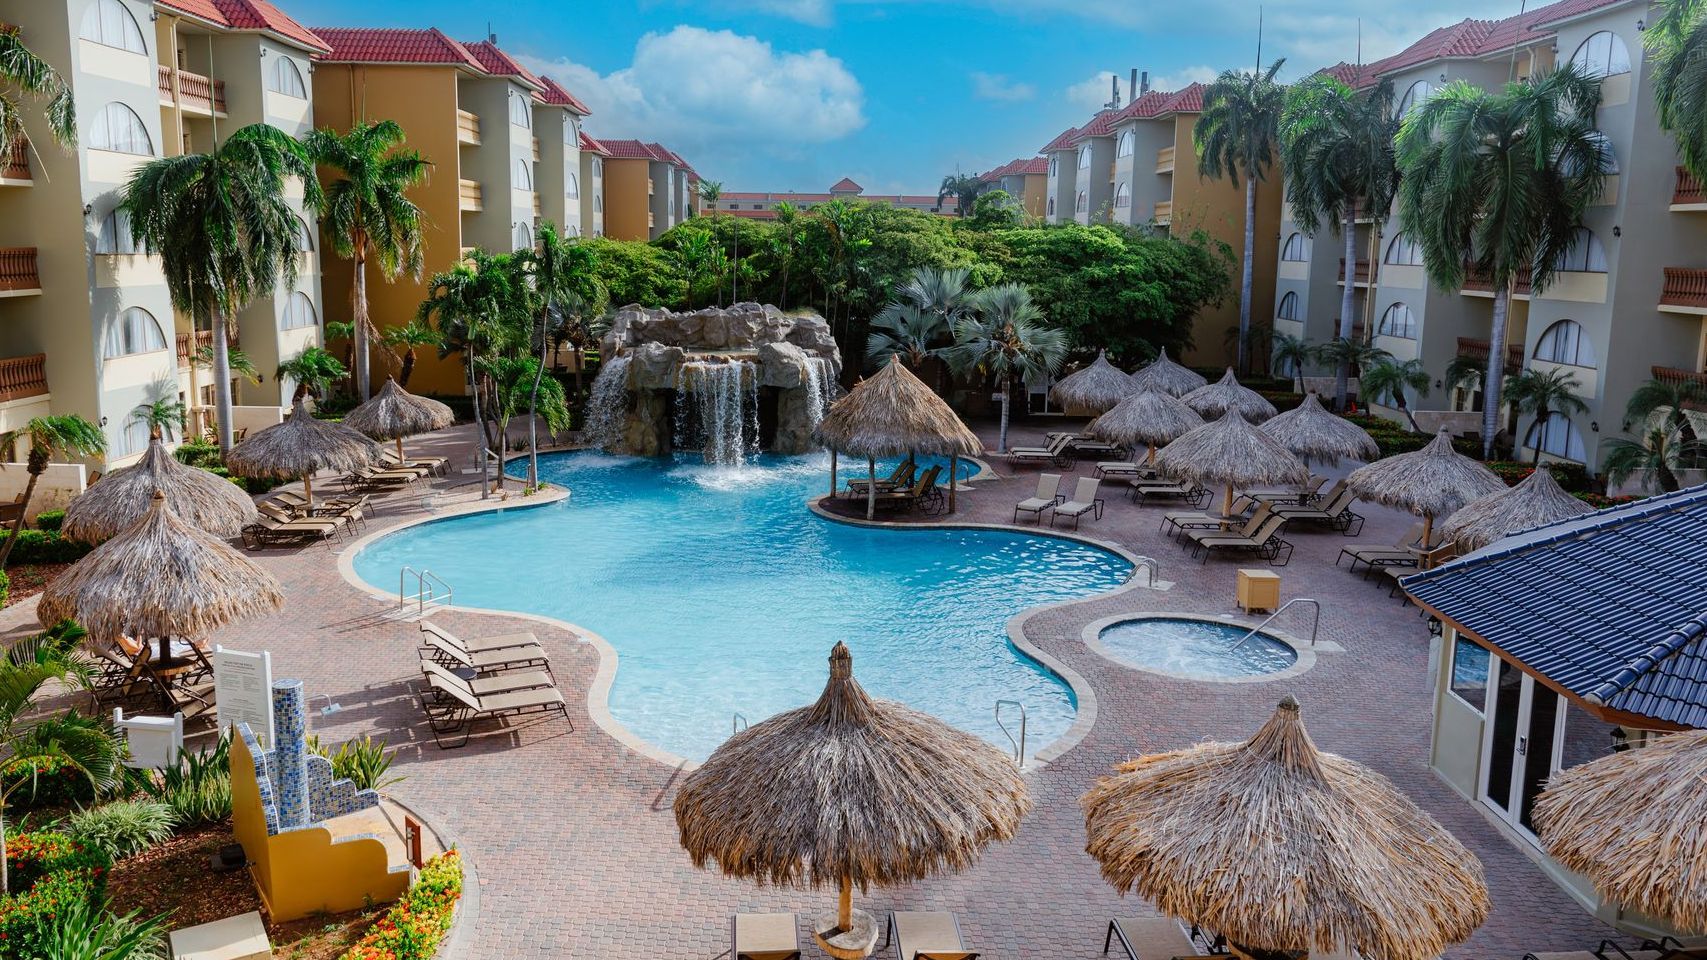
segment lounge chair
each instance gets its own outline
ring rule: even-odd
[[[902,960],[977,960],[981,955],[968,947],[956,915],[948,912],[908,912],[896,911],[890,913],[883,947],[888,947],[893,940],[897,955]]]
[[[936,489],[936,482],[942,470],[942,466],[932,466],[909,488],[877,493],[874,499],[878,506],[891,506],[910,511],[930,504],[941,495]]]
[[[244,527],[241,532],[242,543],[251,549],[275,545],[297,545],[318,540],[327,540],[336,535],[341,525],[338,521],[323,519],[309,519],[282,521],[264,514],[257,522]]]
[[[274,501],[262,501],[256,505],[258,512],[264,517],[283,523],[303,523],[332,524],[339,533],[352,522],[350,518],[342,514],[341,510],[337,513],[320,513],[321,508],[317,506],[315,515],[301,516],[285,505]]]
[[[875,480],[876,489],[880,493],[888,492],[911,485],[915,478],[917,463],[912,460],[904,460],[885,478]],[[874,482],[869,479],[853,479],[848,482],[846,489],[848,497],[862,497],[866,495],[867,489]]]
[[[1035,495],[1016,504],[1014,511],[1015,523],[1022,512],[1034,514],[1039,524],[1041,523],[1041,512],[1055,507],[1062,499],[1058,491],[1061,475],[1052,473],[1040,473]]]
[[[371,466],[352,473],[342,478],[342,482],[346,490],[374,490],[397,489],[415,482],[424,476],[423,472],[411,469],[407,470],[382,470]]]
[[[1059,434],[1048,438],[1045,447],[1019,447],[1011,448],[1006,455],[1014,463],[1050,463],[1064,468],[1073,464],[1074,458],[1068,448],[1071,440],[1071,435]]]
[[[1210,555],[1217,551],[1242,551],[1255,553],[1277,566],[1283,566],[1289,561],[1293,546],[1280,537],[1279,532],[1287,521],[1285,517],[1272,514],[1253,530],[1234,533],[1219,533],[1201,530],[1185,531],[1193,542],[1193,556],[1200,556],[1205,564]]]
[[[540,646],[538,639],[531,631],[521,631],[465,640],[443,629],[428,621],[423,620],[418,623],[422,633],[431,635],[465,652],[477,653],[506,648]]]
[[[1154,479],[1157,475],[1155,468],[1151,465],[1128,461],[1102,461],[1095,464],[1094,473],[1101,477],[1113,479]]]
[[[1366,579],[1375,568],[1384,566],[1413,567],[1417,564],[1419,543],[1423,530],[1422,523],[1413,523],[1401,537],[1390,546],[1345,547],[1336,559],[1336,565],[1345,558],[1351,558],[1350,570],[1355,573],[1359,564],[1365,565],[1364,575]]]
[[[798,920],[794,913],[772,913],[768,914],[732,914],[730,923],[731,939],[730,960],[799,960],[801,955],[798,938]]]
[[[1231,515],[1226,517],[1202,511],[1185,512],[1176,510],[1165,515],[1163,528],[1170,526],[1174,529],[1170,535],[1179,538],[1188,530],[1198,530],[1214,532],[1228,532],[1236,529],[1251,532],[1272,514],[1272,506],[1268,504],[1259,504],[1246,498],[1241,498],[1234,501]],[[1247,513],[1254,506],[1254,511]]]
[[[1104,506],[1104,499],[1097,496],[1100,480],[1092,477],[1079,477],[1076,483],[1072,498],[1057,504],[1053,509],[1052,527],[1057,519],[1064,516],[1073,518],[1074,529],[1078,529],[1081,517],[1088,512],[1093,513],[1094,519],[1100,520]]]
[[[530,713],[557,711],[574,728],[561,693],[554,687],[541,687],[483,696],[475,693],[468,683],[448,673],[431,673],[423,675],[424,687],[418,695],[436,741],[442,750],[460,747],[468,742],[472,725],[477,720],[489,718],[501,719]],[[462,733],[461,739],[447,744],[444,734]]]
[[[1122,452],[1120,447],[1103,441],[1089,434],[1070,432],[1051,432],[1046,434],[1046,440],[1052,441],[1060,437],[1067,438],[1067,452],[1078,456],[1093,455],[1103,455],[1118,456]]]
[[[1286,504],[1307,504],[1315,499],[1328,479],[1320,475],[1310,475],[1306,483],[1300,487],[1288,487],[1256,488],[1246,491],[1247,495],[1259,500],[1277,505]]]
[[[1135,501],[1141,502],[1153,499],[1173,499],[1182,500],[1199,509],[1206,505],[1211,495],[1211,491],[1201,485],[1190,482],[1173,482],[1164,480],[1158,482],[1132,481],[1128,493],[1129,497]]]
[[[381,465],[387,469],[408,469],[423,470],[432,475],[442,475],[448,467],[449,458],[432,456],[424,457],[419,456],[402,459],[393,450],[381,450]]]
[[[283,490],[273,495],[266,503],[282,507],[291,519],[342,519],[353,526],[365,528],[365,517],[370,505],[370,498],[365,494],[353,497],[341,497],[317,500],[310,508],[307,498],[300,494]]]
[[[459,667],[473,670],[481,674],[528,668],[549,668],[543,648],[537,644],[526,646],[513,646],[475,652],[446,641],[435,633],[423,633],[427,644],[418,649],[424,658],[429,658],[450,667]]]
[[[1172,960],[1179,957],[1194,957],[1199,955],[1198,946],[1175,919],[1162,918],[1116,918],[1110,921],[1105,939],[1104,955],[1108,954],[1113,943],[1118,941],[1130,960]]]
[[[1357,499],[1355,493],[1345,486],[1343,481],[1324,497],[1322,505],[1282,505],[1275,508],[1275,514],[1296,522],[1312,522],[1325,524],[1347,536],[1355,536],[1362,528],[1364,518],[1350,509]]]
[[[454,679],[464,682],[472,693],[478,696],[488,696],[515,691],[555,686],[554,678],[544,670],[519,671],[491,674],[477,674],[471,677],[465,677],[423,655],[420,665],[423,675],[435,675],[449,682]]]

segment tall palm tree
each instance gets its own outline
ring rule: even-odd
[[[1406,418],[1413,431],[1421,431],[1407,400],[1407,391],[1414,391],[1419,397],[1429,395],[1431,378],[1419,359],[1399,361],[1389,355],[1361,368],[1359,392],[1361,397],[1370,402],[1389,399]]]
[[[496,421],[501,447],[507,447],[509,422],[516,416],[525,412],[531,417],[544,419],[549,430],[556,432],[569,426],[569,414],[562,384],[554,378],[541,378],[542,364],[538,357],[530,355],[499,355],[476,358],[477,368],[490,384],[490,416]],[[537,484],[537,464],[530,459],[529,487]],[[497,489],[504,489],[505,473],[500,469],[497,479]],[[534,442],[535,428],[530,424],[530,449]]]
[[[1532,414],[1539,427],[1533,462],[1538,465],[1546,442],[1551,413],[1556,411],[1568,415],[1586,412],[1588,408],[1577,394],[1581,387],[1573,373],[1557,369],[1545,370],[1530,368],[1508,378],[1504,386],[1506,398],[1520,413]]]
[[[134,239],[150,253],[160,255],[173,306],[194,318],[206,316],[211,320],[214,382],[219,445],[224,454],[232,443],[228,324],[250,301],[273,294],[280,284],[293,289],[297,280],[299,221],[286,197],[287,180],[294,177],[302,182],[305,207],[317,211],[323,195],[304,145],[268,124],[254,124],[237,130],[210,154],[188,154],[151,160],[136,171],[126,187],[121,207],[129,217]]]
[[[964,218],[971,214],[974,203],[982,186],[982,181],[977,175],[954,173],[943,176],[937,199],[939,206],[946,197],[953,196],[957,201],[956,217]]]
[[[800,222],[798,209],[789,201],[782,201],[776,204],[772,240],[777,255],[781,263],[779,308],[788,310],[789,275],[799,241]]]
[[[1020,284],[1006,284],[981,290],[971,296],[971,311],[961,317],[954,327],[955,343],[943,349],[941,354],[955,373],[996,379],[1001,398],[999,451],[1005,453],[1010,412],[1011,386],[1016,377],[1023,381],[1055,374],[1059,369],[1069,348],[1066,332],[1045,325],[1042,312],[1033,301],[1028,289]]]
[[[320,346],[306,346],[296,357],[281,363],[275,374],[277,380],[289,379],[295,383],[292,404],[311,394],[317,401],[324,398],[330,391],[332,384],[347,377],[349,372],[342,362],[334,355]]]
[[[1270,357],[1271,370],[1290,370],[1296,392],[1303,393],[1302,380],[1306,367],[1316,359],[1316,348],[1304,338],[1286,334],[1276,334],[1273,340]]]
[[[45,115],[51,135],[67,149],[76,145],[75,101],[72,90],[49,64],[23,45],[18,27],[0,24],[0,156],[9,156],[16,143],[29,141],[23,122],[23,111],[13,91],[29,94],[36,99],[47,98]]]
[[[1472,358],[1456,355],[1446,366],[1443,376],[1444,387],[1450,393],[1458,389],[1468,394],[1472,394],[1481,387],[1482,380],[1486,370],[1485,366]]]
[[[1285,100],[1285,87],[1274,80],[1285,61],[1277,59],[1267,70],[1245,71],[1226,70],[1204,92],[1202,110],[1192,132],[1201,176],[1227,179],[1236,189],[1243,177],[1245,190],[1244,232],[1239,321],[1240,339],[1236,359],[1240,372],[1249,372],[1248,334],[1250,329],[1253,282],[1257,183],[1265,178],[1274,158],[1274,148]]]
[[[537,344],[537,356],[528,406],[529,434],[528,486],[537,486],[538,478],[536,403],[544,379],[552,314],[562,314],[572,302],[583,311],[589,302],[596,303],[609,298],[597,276],[595,258],[589,250],[558,232],[552,222],[544,221],[537,228],[535,249],[524,253],[531,282],[532,308],[539,321],[531,328],[530,341]],[[553,381],[556,397],[562,398],[562,385]],[[554,432],[561,428],[547,420]]]
[[[1469,267],[1490,278],[1495,291],[1483,415],[1484,456],[1491,457],[1497,428],[1511,295],[1520,272],[1530,270],[1532,287],[1538,294],[1548,286],[1575,241],[1584,210],[1600,193],[1612,160],[1594,122],[1601,91],[1598,80],[1569,64],[1490,93],[1460,80],[1447,85],[1403,119],[1397,144],[1401,177],[1398,208],[1408,234],[1421,244],[1427,273],[1438,288],[1460,290]]]
[[[921,310],[937,317],[944,326],[951,328],[969,305],[967,283],[971,272],[965,268],[938,269],[929,267],[918,267],[896,290],[897,301],[914,304]]]
[[[714,240],[717,236],[720,216],[719,205],[723,190],[723,184],[719,181],[700,180],[698,191],[702,205],[710,209],[711,229]],[[716,305],[721,307],[722,268],[719,264],[716,275]],[[716,254],[720,265],[722,256],[720,247]]]
[[[1280,126],[1281,154],[1293,218],[1305,234],[1313,236],[1324,220],[1340,233],[1343,241],[1343,286],[1338,335],[1343,340],[1352,338],[1355,320],[1356,221],[1359,215],[1380,216],[1390,208],[1399,183],[1393,144],[1399,125],[1394,113],[1393,88],[1388,80],[1360,93],[1330,74],[1319,73],[1299,83],[1288,92]],[[1342,362],[1336,372],[1335,406],[1345,410],[1350,366]]]
[[[1676,142],[1682,166],[1699,180],[1707,181],[1707,3],[1702,0],[1659,0],[1662,11],[1643,36],[1653,67],[1654,100],[1661,127],[1670,132]]]
[[[106,446],[105,435],[99,427],[75,413],[34,417],[18,429],[0,435],[0,447],[12,449],[20,438],[28,441],[28,451],[26,461],[27,483],[21,498],[18,514],[12,524],[10,535],[0,547],[0,571],[4,567],[24,525],[26,513],[40,478],[55,455],[90,456],[103,452]]]
[[[406,388],[417,362],[417,347],[438,346],[442,340],[438,332],[412,318],[408,324],[388,328],[380,336],[381,342],[392,351],[398,371],[398,386]]]
[[[369,314],[365,267],[371,255],[388,282],[406,272],[418,280],[422,271],[422,212],[406,193],[425,179],[430,165],[417,151],[404,148],[405,132],[395,121],[384,120],[373,123],[359,122],[345,133],[323,128],[311,131],[304,139],[309,155],[329,175],[322,219],[336,255],[352,259],[352,344],[356,389],[361,400],[370,397],[370,345],[376,334]]]
[[[1644,488],[1657,486],[1664,492],[1675,492],[1681,488],[1676,472],[1701,454],[1701,443],[1684,441],[1676,428],[1664,423],[1645,426],[1640,441],[1617,436],[1606,440],[1607,452],[1603,462],[1603,468],[1610,486],[1616,487],[1632,476],[1638,476]]]
[[[1380,363],[1394,359],[1389,352],[1357,338],[1336,337],[1315,347],[1314,356],[1320,362],[1335,368],[1356,369],[1361,379],[1362,373]],[[1369,398],[1360,380],[1360,399],[1366,402]]]

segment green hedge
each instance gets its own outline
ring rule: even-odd
[[[64,538],[58,532],[26,529],[18,534],[17,542],[7,560],[8,565],[54,563],[70,563],[82,558],[94,548],[90,545]],[[10,530],[0,531],[0,538],[11,537]]]
[[[217,444],[202,442],[185,442],[174,451],[174,455],[181,463],[198,468],[227,479],[252,495],[262,495],[279,486],[279,482],[270,478],[248,478],[233,476],[225,466]]]
[[[452,849],[428,861],[421,869],[414,883],[361,940],[341,955],[340,960],[432,960],[443,937],[448,933],[461,892],[463,876],[458,850]]]
[[[38,530],[56,532],[60,530],[65,516],[65,510],[55,510],[43,511],[37,515],[35,523]]]
[[[1434,439],[1435,434],[1428,432],[1416,432],[1409,430],[1408,426],[1385,418],[1364,414],[1341,414],[1344,418],[1362,428],[1375,440],[1382,458],[1422,449]],[[1451,443],[1457,452],[1480,460],[1482,451],[1479,441],[1454,436]]]
[[[1563,489],[1572,493],[1585,493],[1593,489],[1585,464],[1550,462],[1544,465]],[[1508,461],[1491,461],[1486,465],[1511,487],[1530,477],[1536,466],[1530,462]]]
[[[6,606],[9,601],[9,590],[10,586],[9,577],[3,570],[0,570],[0,607]]]
[[[20,833],[6,838],[6,852],[11,893],[0,897],[0,957],[48,957],[57,916],[77,902],[98,903],[103,893],[110,863],[102,854],[61,833]]]
[[[48,758],[26,766],[20,761],[14,760],[0,766],[0,789],[7,792],[10,803],[22,809],[45,807],[66,807],[75,804],[88,804],[94,800],[94,789],[89,777],[75,766],[54,758]]]

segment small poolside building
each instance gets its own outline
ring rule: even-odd
[[[1407,594],[1439,625],[1431,656],[1434,702],[1430,764],[1437,774],[1484,813],[1562,887],[1600,918],[1635,934],[1671,932],[1648,919],[1604,900],[1587,880],[1563,868],[1542,851],[1531,817],[1534,801],[1553,774],[1616,751],[1638,749],[1654,734],[1707,726],[1707,486],[1700,486],[1526,531],[1403,581]]]

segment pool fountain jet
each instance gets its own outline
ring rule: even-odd
[[[841,361],[827,322],[813,313],[785,314],[773,306],[742,302],[727,308],[681,313],[630,306],[618,310],[600,348],[605,362],[591,389],[585,434],[588,443],[613,453],[656,456],[691,450],[703,451],[707,463],[738,465],[762,450],[796,455],[815,449],[810,436],[834,397]]]

